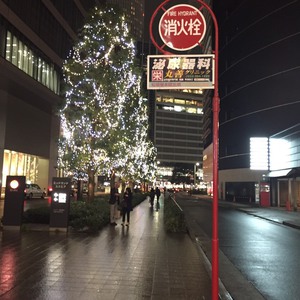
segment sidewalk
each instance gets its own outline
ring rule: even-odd
[[[288,211],[285,207],[261,207],[256,204],[252,203],[246,204],[235,202],[231,202],[222,200],[218,200],[218,205],[220,206],[233,208],[255,216],[261,218],[288,226],[298,229],[300,229],[300,207],[297,212],[292,210]],[[193,195],[192,197],[202,199],[200,198],[210,201],[214,200],[205,195]]]
[[[298,229],[300,229],[300,211],[292,211],[294,210],[289,211],[284,207],[260,207],[249,204],[243,204],[223,201],[219,201],[219,206],[230,206],[234,208],[244,212],[248,214],[254,215],[257,217],[272,221],[278,223]]]
[[[200,253],[188,234],[167,234],[163,227],[163,200],[161,210],[155,212],[149,208],[148,204],[145,200],[131,213],[131,223],[129,227],[123,227],[119,224],[115,227],[108,226],[95,235],[67,233],[25,232],[0,231],[0,300],[37,299],[41,300],[70,299],[90,300],[97,299],[122,299],[126,300],[139,299],[173,299],[189,299],[198,300],[211,299],[211,281],[205,266],[205,258]]]
[[[211,299],[211,283],[208,259],[200,246],[210,247],[211,241],[206,239],[199,228],[193,228],[195,224],[189,224],[190,236],[186,234],[167,234],[163,227],[163,199],[161,211],[151,211],[146,200],[135,208],[131,215],[131,222],[130,227],[121,227],[120,223],[115,227],[108,226],[95,235],[80,233],[57,234],[46,231],[32,231],[26,232],[0,231],[0,299],[7,300],[31,299],[48,300],[78,299],[82,300],[99,299],[104,300],[159,299],[187,299],[200,300]],[[284,208],[277,208],[271,207],[265,208],[231,202],[219,201],[219,206],[226,206],[278,223],[300,229],[300,212],[288,211]],[[220,278],[231,278],[247,299],[260,299],[256,290],[230,267],[226,258],[220,252]],[[221,281],[219,290],[222,299],[231,299]]]

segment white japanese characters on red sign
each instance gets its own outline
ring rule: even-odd
[[[181,5],[176,5],[167,10],[162,16],[159,23],[159,33],[162,40],[166,45],[172,49],[180,51],[185,51],[193,48],[198,45],[199,45],[205,34],[206,28],[206,22],[204,17],[200,11],[196,8],[190,5],[184,4],[179,4]]]

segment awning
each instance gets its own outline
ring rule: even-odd
[[[268,177],[280,177],[287,176],[289,174],[292,169],[283,169],[285,170],[281,170],[271,171],[268,175]]]

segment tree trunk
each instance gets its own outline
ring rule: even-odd
[[[123,178],[121,181],[121,196],[123,200],[123,197],[125,189],[125,185],[126,183]]]
[[[110,183],[110,187],[113,188],[115,184],[115,176],[116,178],[115,174],[114,169],[111,174]]]
[[[88,196],[87,201],[90,202],[94,200],[95,188],[95,171],[91,169],[89,169],[88,172]]]
[[[82,189],[83,187],[82,180],[78,179],[77,182],[77,200],[82,200],[83,196]]]

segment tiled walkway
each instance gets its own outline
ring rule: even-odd
[[[68,235],[61,233],[57,234],[45,232],[22,232],[0,231],[0,300],[69,299],[75,300],[80,299],[122,299],[126,300],[137,299],[193,299],[198,300],[211,299],[211,282],[204,265],[204,260],[187,234],[167,234],[163,227],[163,207],[158,211],[154,211],[149,208],[148,203],[145,201],[133,210],[131,217],[130,228],[118,226],[114,227],[108,226],[95,235],[69,233]]]

